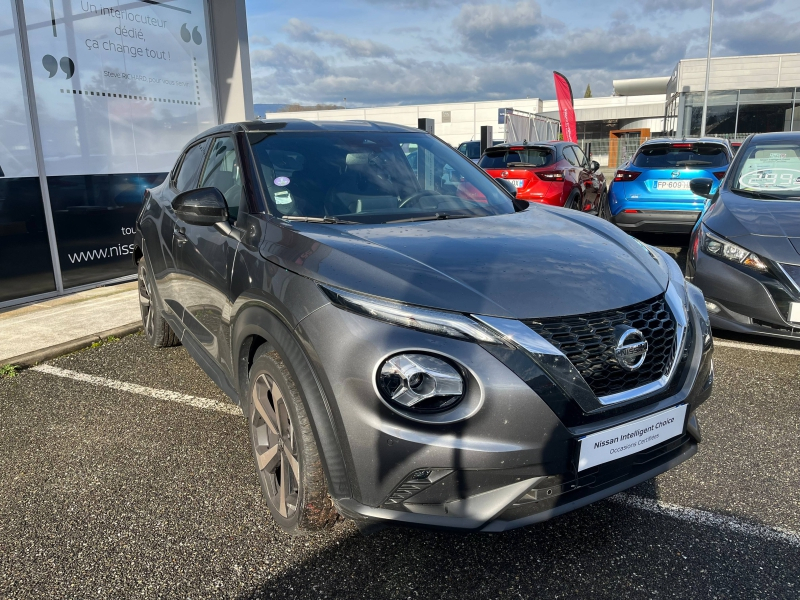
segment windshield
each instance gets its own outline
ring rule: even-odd
[[[517,163],[521,165],[540,167],[547,166],[553,162],[553,153],[551,149],[547,148],[528,148],[522,149],[488,150],[478,163],[481,168],[488,169],[496,169],[505,168],[510,165]]]
[[[728,156],[724,148],[717,144],[693,144],[688,147],[684,145],[652,144],[641,148],[633,160],[633,166],[648,168],[678,168],[682,167],[711,168],[728,166]]]
[[[800,142],[788,143],[761,143],[755,142],[748,145],[739,159],[738,166],[730,178],[732,191],[745,195],[761,199],[800,200]]]
[[[425,133],[345,132],[297,133],[253,132],[248,135],[272,214],[290,219],[325,218],[367,223],[393,222],[418,219],[471,217],[514,213],[513,201],[490,178],[450,146]]]

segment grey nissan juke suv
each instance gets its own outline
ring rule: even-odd
[[[660,250],[640,243],[603,220],[574,211],[524,202],[438,138],[418,130],[383,123],[286,121],[225,124],[199,135],[188,144],[163,184],[147,191],[136,227],[135,248],[144,331],[153,346],[183,345],[210,377],[241,407],[249,427],[254,460],[267,505],[278,525],[292,533],[328,526],[342,515],[367,529],[385,522],[466,530],[499,531],[542,521],[611,495],[658,475],[694,455],[701,437],[695,411],[713,390],[712,342],[703,294],[685,281],[676,263]]]

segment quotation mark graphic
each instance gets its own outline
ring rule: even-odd
[[[181,28],[181,36],[184,42],[188,43],[193,40],[195,44],[200,45],[203,40],[202,36],[198,30],[198,27],[194,27],[191,33],[188,31],[187,24],[183,24]]]
[[[75,65],[71,58],[65,56],[60,59],[60,63],[54,56],[48,54],[43,57],[42,62],[43,67],[49,74],[49,78],[54,77],[57,73],[60,64],[61,69],[66,75],[66,79],[71,79],[75,72]]]

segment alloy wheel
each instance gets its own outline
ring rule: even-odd
[[[300,478],[299,454],[296,437],[284,394],[274,379],[267,374],[261,374],[256,380],[253,392],[254,415],[252,420],[255,450],[258,466],[266,481],[267,494],[271,503],[282,517],[290,518],[296,513],[300,494],[299,486]]]
[[[139,270],[139,277],[138,284],[140,309],[145,333],[148,338],[152,338],[154,330],[154,317],[151,300],[152,296],[150,286],[147,279],[146,269],[142,266]]]

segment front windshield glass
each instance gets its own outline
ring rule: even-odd
[[[375,223],[423,219],[472,217],[514,213],[513,201],[493,183],[491,179],[457,151],[432,136],[421,133],[347,132],[253,132],[248,135],[272,214],[298,220],[305,218]]]
[[[736,172],[731,174],[731,188],[735,193],[760,199],[800,200],[800,142],[766,143],[754,142],[748,145],[740,158]]]

